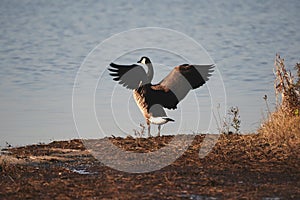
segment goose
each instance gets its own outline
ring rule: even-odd
[[[153,66],[149,58],[144,55],[136,64],[128,65],[122,65],[111,63],[108,69],[114,81],[133,91],[133,96],[136,103],[146,120],[148,128],[148,137],[151,137],[150,130],[150,124],[158,125],[158,131],[157,135],[160,136],[161,125],[165,124],[168,122],[173,122],[175,121],[167,116],[164,108],[171,109],[176,109],[179,102],[187,95],[190,90],[198,88],[206,83],[213,72],[214,64],[202,65],[196,65],[184,64],[177,66],[161,81],[157,84],[151,84],[154,74]],[[143,67],[143,66],[148,68],[147,73]]]

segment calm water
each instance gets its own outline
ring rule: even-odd
[[[182,32],[196,40],[205,48],[217,65],[222,75],[226,89],[227,101],[227,106],[239,106],[242,123],[242,131],[249,132],[255,131],[266,109],[265,104],[262,98],[265,94],[274,99],[272,70],[275,54],[280,53],[286,60],[287,65],[292,66],[299,61],[300,49],[300,4],[298,0],[290,1],[246,1],[241,2],[231,1],[187,1],[181,2],[155,1],[70,1],[33,1],[1,0],[0,5],[0,118],[0,146],[5,146],[6,141],[10,144],[17,145],[41,142],[48,142],[52,140],[78,138],[72,115],[72,90],[76,73],[84,59],[92,49],[102,41],[117,33],[134,28],[152,26],[172,29]],[[109,105],[100,102],[96,105],[104,117]],[[124,93],[124,98],[130,98],[130,93]],[[156,58],[156,62],[162,62],[162,57]],[[107,135],[113,134],[117,135],[117,129]],[[135,109],[134,105],[129,104],[129,108]],[[134,129],[128,124],[128,130]],[[135,57],[131,60],[136,61],[139,57]],[[168,72],[161,71],[164,75]],[[274,101],[270,101],[272,107]]]

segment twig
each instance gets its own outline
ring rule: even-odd
[[[6,175],[10,178],[11,181],[15,183],[15,181],[10,175]]]

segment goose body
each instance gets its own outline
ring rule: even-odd
[[[190,90],[195,89],[203,85],[212,74],[214,65],[194,65],[184,64],[176,67],[159,83],[153,85],[151,82],[153,78],[154,72],[152,64],[148,57],[143,57],[137,62],[147,66],[148,70],[147,73],[140,64],[126,65],[120,65],[113,63],[111,63],[108,69],[111,73],[109,74],[114,77],[113,80],[117,81],[126,88],[133,90],[133,96],[137,105],[145,118],[148,126],[148,135],[150,138],[150,123],[158,125],[158,137],[160,134],[161,125],[170,121],[173,122],[175,121],[167,116],[164,108],[171,109],[176,109],[179,102],[187,95]]]

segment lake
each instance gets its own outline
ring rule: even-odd
[[[159,27],[174,30],[184,34],[201,44],[217,67],[224,83],[227,108],[238,106],[240,111],[241,131],[245,133],[255,132],[267,110],[263,96],[268,94],[270,107],[274,108],[275,102],[273,69],[275,54],[279,53],[286,61],[286,65],[291,69],[299,61],[300,49],[300,4],[298,0],[283,1],[225,1],[124,1],[59,1],[3,0],[0,4],[0,90],[1,94],[0,111],[0,146],[10,145],[20,145],[66,139],[95,136],[89,133],[78,134],[74,123],[72,109],[72,95],[74,83],[78,70],[91,51],[102,42],[118,33],[140,27]],[[144,123],[143,119],[133,102],[130,91],[116,85],[105,72],[96,89],[96,115],[105,127],[112,127],[106,135],[125,135],[123,130],[134,136],[134,129],[139,129],[139,123]],[[142,54],[147,54],[156,65],[155,83],[160,81],[176,64],[184,61],[165,52],[161,53],[150,49],[126,55],[123,60],[127,64],[136,62]],[[116,106],[125,108],[132,118],[128,120],[115,110],[113,112],[109,101],[102,100],[101,94],[110,94],[113,86]],[[205,102],[209,93],[204,87],[191,94],[191,102],[198,99]],[[178,110],[187,109],[186,121],[193,120],[194,104],[186,103]],[[200,107],[202,124],[206,125],[208,118],[212,118],[209,107]],[[112,115],[112,111],[120,124],[125,119],[123,124],[116,126],[116,122],[104,116]],[[169,38],[160,38],[164,44]],[[173,126],[168,124],[164,131]],[[100,74],[90,74],[91,78]],[[88,75],[85,80],[90,81]],[[108,66],[100,66],[104,69]],[[174,127],[179,126],[175,122]]]

